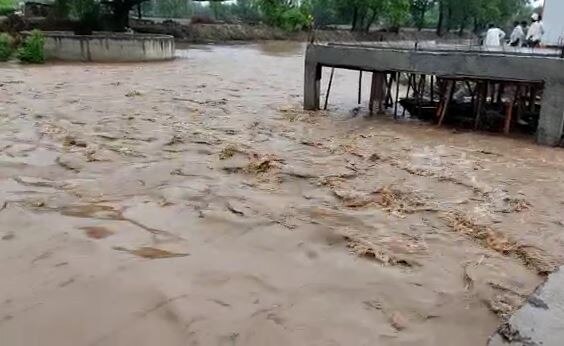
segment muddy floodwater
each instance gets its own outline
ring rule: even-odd
[[[500,135],[456,131],[413,121],[396,122],[383,116],[368,117],[365,108],[356,108],[358,73],[337,70],[328,112],[302,112],[303,46],[292,42],[225,46],[192,46],[178,51],[179,58],[170,62],[142,64],[56,64],[37,66],[1,65],[0,92],[0,344],[14,346],[153,345],[483,345],[502,319],[524,303],[526,298],[564,259],[564,150],[537,146],[530,138],[507,138]]]

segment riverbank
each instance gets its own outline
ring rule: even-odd
[[[158,21],[152,20],[142,20],[130,19],[130,25],[135,31],[145,33],[173,35],[179,41],[195,43],[238,41],[288,40],[293,41],[309,41],[313,35],[309,32],[287,32],[280,29],[264,25],[234,24],[194,24],[184,21],[162,20]],[[418,30],[406,28],[401,30],[397,33],[377,30],[366,32],[354,32],[342,29],[327,29],[315,30],[314,36],[317,41],[344,41],[348,42],[363,41],[398,41],[405,40],[416,41],[439,40],[463,40],[473,37],[469,34],[464,34],[462,37],[454,33],[449,33],[441,37],[437,36],[434,30]]]
[[[187,20],[146,20],[130,19],[130,26],[135,32],[150,34],[173,35],[178,42],[195,43],[226,42],[233,41],[254,41],[277,40],[299,41],[304,42],[311,40],[312,36],[311,32],[287,32],[280,29],[260,24],[255,25],[245,24],[234,24],[218,23],[214,24],[192,23]],[[446,40],[466,40],[473,37],[470,33],[466,33],[462,36],[452,32],[438,37],[434,30],[426,29],[419,31],[415,29],[403,28],[398,33],[379,30],[373,30],[369,32],[354,32],[340,28],[315,30],[314,36],[316,41],[337,41],[344,42],[367,41],[400,41],[404,40],[413,41]],[[36,29],[47,31],[72,31],[76,23],[66,20],[49,20],[43,17],[24,17],[13,16],[9,17],[0,17],[0,31],[14,33]]]

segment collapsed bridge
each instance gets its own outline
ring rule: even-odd
[[[498,102],[505,115],[504,131],[508,132],[515,119],[514,113],[522,109],[538,113],[535,122],[537,143],[548,145],[558,145],[562,138],[564,123],[564,61],[561,50],[553,49],[540,49],[505,47],[488,47],[464,45],[408,42],[378,42],[374,43],[313,43],[308,45],[305,59],[304,110],[316,110],[320,108],[320,96],[322,68],[329,67],[371,72],[373,74],[369,104],[371,111],[376,105],[381,109],[387,105],[396,105],[396,114],[402,72],[409,75],[408,95],[412,91],[419,107],[423,105],[431,107],[439,125],[448,115],[456,83],[472,84],[471,105],[476,127],[488,104]],[[422,90],[427,83],[427,77],[431,84],[426,94]],[[396,82],[395,103],[392,96]]]

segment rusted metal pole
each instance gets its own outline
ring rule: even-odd
[[[399,72],[396,72],[396,92],[395,96],[394,115],[394,119],[397,119],[398,112],[399,94],[400,81],[401,77],[401,72],[397,71]]]
[[[411,81],[414,76],[413,74],[408,74],[408,85],[406,93],[406,99],[410,98],[409,97],[411,86]],[[404,107],[402,111],[402,117],[406,116],[405,115],[406,108]]]
[[[324,106],[324,110],[327,110],[328,105],[328,101],[331,89],[334,76],[335,68],[332,68],[329,81],[327,90],[325,100]]]
[[[504,133],[509,135],[511,126],[513,111],[514,106],[519,96],[520,88],[519,86],[515,86],[515,90],[509,102],[505,120],[504,129]]]
[[[361,104],[362,90],[362,80],[363,72],[364,71],[360,70],[359,77],[359,83],[358,81],[359,86],[358,91],[358,104]]]
[[[426,83],[426,75],[422,74],[420,77],[418,88],[417,99],[417,114],[420,118],[421,114],[422,103],[424,95]]]

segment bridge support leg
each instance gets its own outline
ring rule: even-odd
[[[308,61],[306,56],[305,70],[304,81],[304,110],[318,110],[320,105],[320,87],[322,71],[322,66],[316,63]]]
[[[544,89],[541,106],[541,112],[536,137],[539,144],[554,146],[559,145],[562,136],[564,124],[564,86],[547,83]]]
[[[385,91],[386,91],[385,87],[386,81],[386,73],[378,72],[373,72],[369,105],[370,114],[373,114],[375,104],[377,104],[378,109],[377,113],[379,114],[384,113],[384,109],[383,104],[386,96]]]

